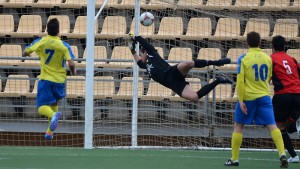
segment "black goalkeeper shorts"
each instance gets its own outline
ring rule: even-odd
[[[275,94],[273,97],[272,101],[274,110],[275,118],[276,122],[285,122],[289,119],[293,119],[295,121],[299,118],[300,110],[300,94],[294,94],[288,93],[290,94]]]
[[[172,90],[177,94],[178,94],[180,97],[186,85],[189,84],[185,79],[185,75],[184,77],[181,72],[177,69],[177,65],[174,65],[173,67],[172,65],[166,73],[166,78],[165,83],[164,85]]]

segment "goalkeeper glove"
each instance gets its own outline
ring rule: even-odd
[[[131,52],[133,55],[136,54],[136,43],[137,45],[136,41],[132,41],[132,43],[130,43],[129,47],[131,51]]]

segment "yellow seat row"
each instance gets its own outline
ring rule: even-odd
[[[113,48],[111,56],[108,57],[106,47],[102,46],[95,46],[94,49],[94,67],[107,68],[131,68],[134,62],[130,50],[127,46],[116,46]],[[39,67],[39,60],[26,60],[27,58],[16,60],[1,59],[1,57],[22,57],[22,49],[20,45],[14,45],[4,44],[0,46],[0,66],[26,66]],[[193,60],[193,53],[191,48],[172,47],[167,57],[165,57],[162,47],[156,47],[160,55],[164,58],[166,58],[170,65],[174,65],[182,61]],[[223,57],[219,48],[201,48],[198,52],[197,57],[198,59],[217,60]],[[230,48],[225,56],[231,58],[232,62],[237,62],[238,57],[247,52],[247,49],[241,48]],[[300,49],[288,49],[287,54],[291,55],[298,61],[300,61]],[[86,50],[84,50],[82,58],[78,53],[78,50],[76,46],[70,46],[76,58],[80,58],[87,59]],[[223,70],[235,70],[236,66],[235,64],[230,64],[222,67],[218,67],[218,69]],[[81,68],[86,68],[86,61],[77,61],[76,67]],[[266,54],[271,55],[273,51],[270,49],[262,49]],[[37,59],[39,57],[34,53],[30,56]]]
[[[274,31],[271,32],[269,20],[267,19],[263,19],[253,18],[249,19],[246,25],[245,32],[241,35],[241,25],[239,20],[234,18],[220,18],[217,24],[215,33],[212,32],[213,28],[210,18],[191,18],[188,24],[186,34],[184,34],[183,25],[183,19],[180,17],[163,17],[160,22],[159,28],[156,35],[154,24],[148,27],[140,25],[140,35],[154,39],[173,39],[178,38],[182,40],[201,40],[205,39],[212,40],[245,40],[247,32],[255,31],[261,34],[262,39],[271,40],[272,36],[281,35],[287,38],[287,40],[293,40],[300,41],[298,23],[297,19],[277,19],[274,27]],[[4,21],[0,23],[0,27],[1,31],[0,36],[23,37],[45,36],[47,29],[42,33],[42,20],[40,15],[22,15],[19,22],[16,32],[14,32],[14,20],[13,15],[0,15],[0,20]],[[98,32],[98,23],[95,24],[95,38],[100,39],[105,39],[128,38],[126,18],[123,16],[106,16],[104,20],[103,25],[100,32]],[[57,18],[60,22],[60,34],[69,38],[86,38],[86,16],[78,16],[76,20],[74,28],[72,32],[70,32],[70,21],[68,15],[52,15],[47,19]],[[129,33],[134,32],[134,27],[135,19],[133,19]]]
[[[141,8],[146,9],[160,10],[170,8],[188,9],[193,8],[198,8],[208,10],[222,10],[226,9],[231,10],[250,10],[273,11],[287,10],[290,11],[300,11],[300,0],[293,0],[292,2],[289,0],[234,0],[208,0],[205,4],[203,0],[162,0],[164,1],[156,0],[141,0]],[[87,0],[38,0],[36,1],[32,0],[1,0],[0,5],[9,8],[23,8],[27,6],[38,8],[51,8],[55,7],[66,8],[78,8],[87,7]],[[104,8],[129,9],[134,9],[135,0],[110,0]],[[99,9],[106,0],[95,0],[95,7]]]

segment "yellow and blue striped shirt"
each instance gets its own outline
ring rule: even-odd
[[[238,58],[237,79],[237,92],[238,98],[240,102],[245,101],[250,101],[270,94],[269,83],[271,78],[272,72],[272,61],[271,57],[266,54],[262,52],[260,48],[249,48],[248,52]]]
[[[48,35],[48,36],[36,39],[36,40],[32,42],[32,44],[26,47],[25,51],[29,54],[35,51],[39,57],[40,59],[41,72],[40,79],[42,80],[46,80],[58,83],[64,83],[66,79],[66,61],[71,60],[69,59],[74,59],[75,57],[73,53],[69,44],[63,41],[58,37],[56,36],[52,36]]]

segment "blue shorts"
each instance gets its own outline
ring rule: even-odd
[[[272,101],[270,97],[271,96],[266,96],[262,97],[252,101],[244,101],[248,111],[246,112],[249,114],[245,115],[240,108],[240,106],[239,101],[236,105],[235,112],[235,122],[239,124],[248,124],[267,125],[276,124],[275,121],[273,108]]]
[[[63,83],[57,83],[45,80],[39,80],[38,83],[37,96],[36,100],[37,108],[44,105],[51,105],[55,103],[59,100],[66,96],[65,89],[65,84]]]

